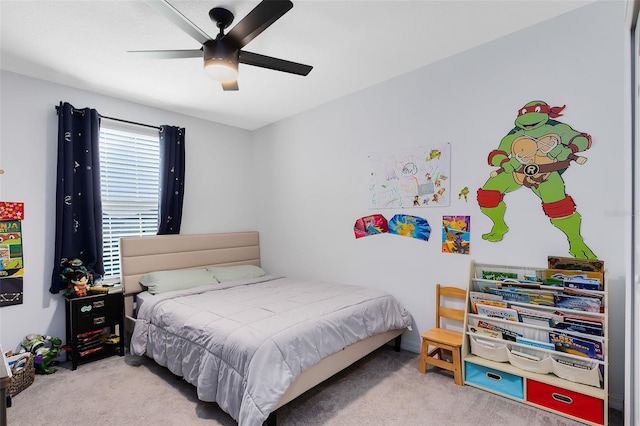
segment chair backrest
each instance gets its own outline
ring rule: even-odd
[[[465,314],[465,309],[459,309],[450,307],[444,305],[443,300],[447,298],[452,299],[461,299],[462,301],[466,301],[466,290],[456,287],[444,287],[437,283],[436,288],[436,327],[440,329],[440,319],[444,318],[456,321],[463,322]]]

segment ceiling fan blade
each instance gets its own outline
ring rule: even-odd
[[[293,7],[293,3],[288,0],[263,0],[236,25],[226,34],[225,38],[230,38],[236,45],[240,49],[246,45]]]
[[[190,50],[155,50],[133,51],[129,51],[126,53],[132,53],[142,57],[153,59],[171,59],[194,58],[203,58],[203,53],[202,49],[192,49]]]
[[[193,23],[174,7],[165,0],[144,0],[146,4],[168,19],[186,33],[201,44],[205,43],[212,38],[207,35],[207,34]]]
[[[311,66],[263,55],[245,51],[239,51],[239,62],[246,64],[294,74],[307,76],[313,67]]]
[[[222,82],[221,84],[224,91],[238,91],[239,89],[237,81],[230,81],[228,82]]]

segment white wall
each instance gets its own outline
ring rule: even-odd
[[[48,334],[65,338],[64,304],[62,294],[53,295],[48,292],[54,260],[55,191],[57,147],[57,118],[54,107],[61,101],[66,101],[78,108],[91,107],[97,109],[100,114],[158,126],[165,124],[186,127],[186,184],[183,217],[182,233],[197,233],[254,230],[258,228],[252,196],[248,195],[254,181],[250,168],[251,150],[250,133],[244,130],[127,102],[6,72],[1,72],[1,102],[0,159],[6,174],[0,176],[0,191],[3,201],[23,201],[25,205],[25,218],[22,223],[25,272],[24,279],[24,304],[0,308],[0,343],[3,349],[14,349],[28,333]]]
[[[573,197],[583,218],[582,234],[587,244],[605,263],[609,272],[610,310],[610,404],[622,408],[624,376],[624,311],[625,259],[623,247],[625,192],[631,178],[623,173],[625,135],[623,107],[627,95],[623,89],[624,41],[623,2],[600,2],[485,45],[254,132],[254,159],[258,173],[261,242],[263,265],[270,271],[296,276],[367,285],[387,290],[397,296],[414,316],[414,331],[403,339],[403,348],[419,351],[419,334],[434,325],[434,284],[467,286],[470,259],[480,262],[545,267],[548,255],[569,256],[566,237],[549,223],[535,194],[525,188],[507,195],[509,232],[501,243],[489,243],[480,238],[492,226],[475,203],[475,190],[483,185],[492,169],[486,163],[487,156],[512,127],[518,107],[538,98],[554,105],[568,105],[560,120],[593,136],[593,148],[584,154],[590,159],[584,166],[574,165],[564,174],[567,193]],[[450,141],[452,149],[451,179],[452,201],[450,207],[376,211],[368,210],[369,154]],[[355,219],[373,213],[382,213],[388,218],[399,212],[425,217],[433,227],[429,242],[389,235],[378,235],[356,240],[352,231]],[[471,256],[442,254],[439,233],[443,215],[471,215]],[[457,199],[458,191],[466,185],[473,191],[468,203]]]

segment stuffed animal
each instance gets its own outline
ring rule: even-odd
[[[93,277],[91,273],[84,265],[80,259],[75,258],[64,263],[60,274],[61,281],[67,285],[66,296],[77,296],[81,297],[86,295],[89,288],[92,285]]]
[[[34,357],[34,364],[36,373],[41,374],[52,374],[58,370],[52,367],[59,355],[59,350],[62,344],[61,338],[33,334],[29,334],[21,344],[20,353],[30,352]]]

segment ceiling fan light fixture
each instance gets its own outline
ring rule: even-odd
[[[212,57],[205,60],[204,68],[207,75],[214,80],[220,82],[237,81],[238,73],[238,63],[225,58]]]

